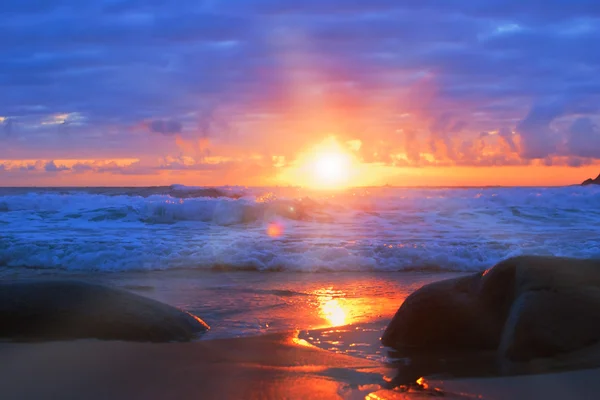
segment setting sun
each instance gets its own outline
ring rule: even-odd
[[[300,153],[294,165],[285,171],[280,177],[282,181],[315,189],[333,190],[342,189],[359,184],[364,183],[364,174],[363,167],[353,152],[351,147],[340,143],[333,137],[328,137],[321,142],[306,150]]]
[[[350,157],[347,155],[340,152],[326,152],[328,153],[317,154],[314,161],[314,167],[313,171],[315,180],[320,184],[337,187],[347,184],[350,167]]]

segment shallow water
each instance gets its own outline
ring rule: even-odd
[[[207,272],[191,270],[112,273],[87,273],[66,271],[29,270],[0,268],[0,279],[76,279],[111,285],[170,304],[199,316],[211,326],[211,330],[203,336],[201,340],[257,335],[296,330],[300,338],[316,346],[332,351],[382,361],[387,360],[387,351],[378,343],[382,331],[405,298],[416,289],[429,282],[450,277],[457,274],[429,273],[303,273]]]

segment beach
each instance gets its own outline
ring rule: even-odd
[[[407,296],[429,283],[480,272],[506,257],[522,254],[558,255],[595,257],[598,253],[597,226],[588,222],[597,215],[593,207],[600,192],[593,188],[356,189],[334,195],[306,193],[294,189],[220,188],[209,191],[179,186],[158,188],[70,189],[3,189],[0,198],[0,222],[5,228],[0,235],[0,279],[3,283],[43,281],[88,282],[122,290],[164,303],[199,317],[211,327],[188,343],[141,343],[90,339],[27,343],[0,343],[2,398],[319,398],[368,399],[422,398],[443,394],[448,398],[553,398],[571,393],[583,398],[595,390],[594,370],[564,373],[558,376],[499,377],[502,373],[490,367],[489,358],[461,360],[435,369],[417,365],[380,344],[383,332]],[[585,382],[572,389],[570,382]]]
[[[196,312],[212,325],[212,329],[191,343],[140,343],[91,339],[34,343],[0,343],[0,384],[3,399],[66,399],[195,398],[218,399],[417,399],[438,396],[454,399],[532,399],[593,398],[599,387],[596,378],[600,371],[592,370],[514,377],[481,377],[476,364],[470,366],[477,378],[451,377],[452,371],[442,380],[439,376],[425,377],[421,384],[399,385],[393,382],[404,360],[394,359],[391,351],[380,344],[381,333],[407,294],[427,283],[464,274],[397,273],[349,274],[324,273],[316,274],[276,273],[262,275],[250,272],[159,271],[148,273],[116,273],[87,275],[80,272],[46,272],[37,270],[2,270],[2,279],[15,281],[54,280],[90,281],[127,290]]]

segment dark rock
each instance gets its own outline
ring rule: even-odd
[[[537,290],[524,293],[515,301],[510,315],[506,323],[502,340],[498,353],[501,358],[513,362],[520,362],[532,360],[538,358],[551,357],[583,348],[595,344],[600,338],[600,290],[593,293],[575,293],[569,294],[545,290]]]
[[[515,259],[516,272],[514,301],[506,321],[498,354],[501,360],[512,362],[521,362],[543,357],[555,357],[590,346],[600,341],[600,260],[589,260],[554,257],[521,257]]]
[[[426,354],[429,358],[432,352],[441,356],[457,352],[474,352],[493,349],[501,363],[521,363],[543,358],[559,357],[598,344],[600,340],[600,260],[586,260],[556,257],[521,256],[503,261],[481,275],[474,275],[435,283],[425,286],[409,296],[391,321],[382,338],[382,344],[395,348],[402,354]],[[570,357],[569,362],[572,366],[577,364],[577,357]],[[595,364],[600,367],[600,356]],[[590,365],[588,358],[585,365]]]
[[[587,185],[596,184],[600,184],[600,175],[599,175],[594,179],[592,179],[590,178],[584,181],[581,185]]]
[[[482,304],[477,301],[477,292],[481,279],[481,273],[475,275],[437,282],[427,285],[409,296],[402,305],[386,329],[382,337],[382,343],[386,346],[408,353],[417,352],[453,352],[463,350],[479,350],[495,348],[499,344],[502,326],[488,316]]]
[[[152,342],[187,341],[210,329],[203,321],[193,315],[154,300],[121,290],[89,283],[69,281],[25,281],[0,283],[0,337],[16,340],[61,340],[85,338],[93,338],[109,340],[148,341]]]

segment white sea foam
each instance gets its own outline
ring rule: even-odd
[[[357,189],[335,194],[305,192],[295,189],[193,188],[174,186],[167,188],[122,189],[40,189],[34,190],[0,189],[0,265],[14,267],[58,268],[78,270],[142,270],[175,268],[322,271],[380,270],[385,271],[432,269],[466,271],[479,270],[509,256],[521,254],[547,254],[582,257],[600,257],[600,187],[447,189],[407,189],[399,188]],[[278,229],[268,229],[274,223]]]

